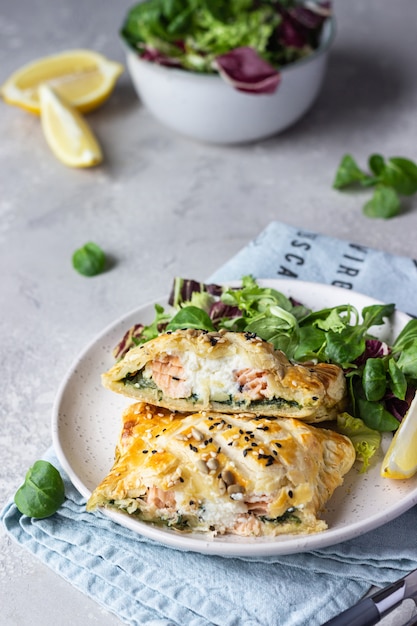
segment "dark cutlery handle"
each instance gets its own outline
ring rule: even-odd
[[[363,600],[357,604],[338,615],[326,622],[323,626],[372,626],[378,623],[381,617],[379,612],[373,601],[369,598]]]

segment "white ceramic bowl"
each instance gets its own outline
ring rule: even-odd
[[[153,116],[168,127],[184,135],[207,142],[222,144],[230,144],[254,141],[274,135],[293,124],[305,114],[314,102],[322,85],[326,69],[329,49],[334,37],[335,27],[334,19],[329,19],[323,27],[321,46],[309,56],[283,68],[281,82],[275,94],[249,94],[240,92],[224,82],[218,75],[201,74],[164,66],[140,59],[135,51],[127,49],[127,65],[135,88],[140,99]]]

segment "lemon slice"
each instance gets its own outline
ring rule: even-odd
[[[417,393],[407,412],[394,436],[383,461],[381,468],[381,476],[394,479],[404,479],[409,478],[417,472]]]
[[[93,110],[102,104],[111,95],[117,79],[123,71],[123,65],[109,60],[101,54],[88,50],[77,49],[63,52],[55,55],[44,57],[24,66],[11,75],[7,81],[0,87],[0,92],[7,103],[19,106],[33,113],[40,114],[40,105],[38,91],[39,86],[46,82],[55,89],[57,93],[83,113]]]
[[[55,156],[66,165],[73,167],[88,167],[96,165],[102,161],[102,152],[99,144],[88,124],[80,113],[60,96],[48,84],[44,84],[39,87],[39,94],[41,110],[41,123],[46,140]]]

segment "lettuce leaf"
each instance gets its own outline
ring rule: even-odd
[[[349,413],[345,412],[337,416],[337,431],[345,435],[351,440],[356,452],[357,459],[362,462],[361,473],[366,472],[370,464],[370,460],[379,448],[381,443],[381,433],[366,426],[364,422],[359,418],[352,417]]]

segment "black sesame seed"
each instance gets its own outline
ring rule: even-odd
[[[189,444],[189,448],[194,452],[198,452],[198,451],[197,447],[196,447],[191,444]]]
[[[152,454],[156,454],[157,453],[157,449],[156,451],[155,449],[151,451]]]
[[[143,450],[142,452],[143,454],[147,454],[148,452],[148,450]]]
[[[278,442],[274,442],[277,447],[280,448],[282,447],[282,444]]]
[[[256,447],[259,445],[255,442],[252,442],[251,445],[252,447]]]
[[[293,498],[293,491],[291,490],[288,491],[288,496],[291,498]]]
[[[317,401],[319,398],[317,396],[313,396],[312,399],[313,401]]]
[[[227,424],[227,428],[229,429],[233,428],[232,424]]]
[[[211,336],[209,339],[210,340],[210,344],[213,346],[215,346],[217,344],[218,340],[217,338]]]
[[[179,480],[181,483],[184,483],[184,478],[182,477],[180,477]]]
[[[257,430],[268,431],[269,429],[269,427],[267,426],[261,426],[256,428]]]

